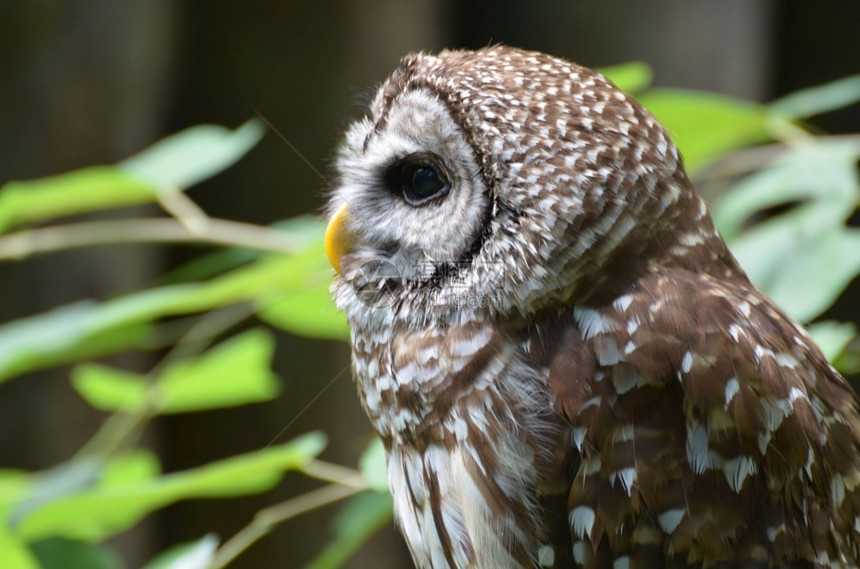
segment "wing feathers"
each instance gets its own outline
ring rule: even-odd
[[[593,525],[587,533],[574,526],[571,539],[589,541],[595,553],[586,557],[597,564],[604,541],[613,561],[629,567],[710,566],[711,562],[801,564],[829,567],[857,567],[860,520],[860,426],[854,394],[802,331],[748,284],[729,285],[705,275],[671,271],[641,280],[623,300],[599,309],[578,309],[555,336],[560,339],[548,355],[549,384],[559,410],[582,435],[583,462],[569,492],[569,512],[594,511]]]

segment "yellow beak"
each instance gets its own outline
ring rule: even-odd
[[[349,252],[352,244],[352,238],[348,230],[349,218],[349,209],[348,204],[344,203],[339,208],[332,217],[328,224],[325,235],[325,246],[326,254],[330,263],[337,272],[341,274],[341,257]]]

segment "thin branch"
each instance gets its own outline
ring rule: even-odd
[[[118,450],[129,447],[139,438],[150,421],[159,414],[158,385],[156,380],[161,370],[172,362],[187,359],[201,352],[210,345],[214,337],[251,316],[254,312],[245,303],[211,311],[201,318],[192,326],[173,344],[171,348],[146,375],[146,400],[142,406],[129,409],[120,409],[107,418],[93,437],[76,453],[76,457],[87,456],[97,456],[106,462]],[[358,472],[341,472],[345,479],[343,484],[354,484],[354,479],[348,478]],[[323,467],[323,472],[334,472],[326,463]]]
[[[266,535],[278,524],[307,512],[346,498],[369,489],[366,484],[362,487],[350,487],[337,484],[331,484],[268,508],[259,511],[251,522],[221,546],[217,551],[210,564],[210,569],[221,569],[225,567],[253,544]]]
[[[178,361],[187,360],[197,356],[211,346],[216,337],[251,317],[255,312],[251,304],[245,302],[214,309],[207,313],[196,321],[170,348],[155,366],[150,370],[149,375],[154,377],[170,364]]]
[[[159,192],[158,197],[158,202],[164,210],[184,225],[191,233],[196,234],[205,229],[206,225],[211,219],[199,205],[188,197],[182,190],[176,188],[171,190]]]
[[[128,441],[135,440],[140,437],[149,421],[157,415],[156,406],[156,400],[157,394],[150,383],[147,387],[146,400],[140,407],[126,411],[117,411],[111,414],[102,424],[98,430],[82,447],[75,455],[76,459],[89,456],[95,456],[105,463],[120,449],[126,448]]]
[[[308,476],[327,482],[334,483],[359,489],[367,489],[367,483],[363,475],[357,470],[317,459],[314,459],[298,470]]]
[[[191,243],[245,247],[278,252],[298,252],[302,247],[305,240],[295,238],[277,230],[240,222],[207,217],[203,224],[195,223],[193,231],[183,223],[174,219],[152,218],[138,218],[123,220],[91,221],[20,231],[0,238],[0,260],[16,260],[39,254],[98,245],[108,245],[128,243]]]

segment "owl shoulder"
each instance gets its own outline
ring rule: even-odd
[[[855,394],[849,384],[835,371],[809,336],[743,277],[722,280],[710,275],[679,270],[643,277],[625,294],[603,307],[576,307],[567,326],[555,324],[556,346],[549,361],[549,385],[555,396],[556,406],[569,420],[599,438],[602,424],[610,425],[658,409],[672,427],[686,431],[686,458],[695,472],[725,466],[730,483],[738,489],[755,471],[766,471],[774,484],[781,485],[805,470],[808,477],[821,484],[833,484],[833,472],[842,473],[850,488],[860,487],[860,421]]]

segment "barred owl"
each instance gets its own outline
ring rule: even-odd
[[[408,55],[377,91],[368,117],[352,125],[336,162],[339,182],[331,195],[326,250],[338,273],[332,293],[351,324],[352,368],[363,407],[384,444],[397,522],[418,568],[705,567],[856,567],[860,558],[860,423],[854,394],[806,334],[750,283],[723,241],[685,173],[679,152],[665,131],[646,110],[596,72],[545,54],[497,46],[482,50]]]

